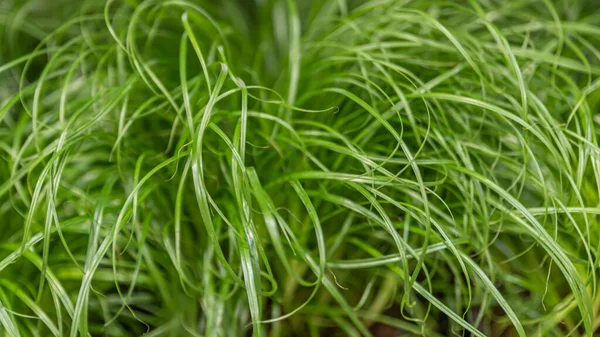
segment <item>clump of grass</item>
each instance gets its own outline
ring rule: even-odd
[[[545,0],[432,2],[424,0],[205,1],[201,0],[4,1],[0,5],[0,128],[1,162],[0,319],[2,336],[363,336],[414,335],[529,336],[591,336],[598,329],[600,304],[597,279],[600,248],[600,150],[598,146],[600,97],[600,14],[594,1],[559,1]]]

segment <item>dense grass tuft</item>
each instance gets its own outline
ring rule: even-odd
[[[415,336],[592,336],[600,325],[599,261],[600,253],[600,16],[597,0],[474,0],[451,2],[420,0],[221,0],[1,0],[0,13],[0,336]]]

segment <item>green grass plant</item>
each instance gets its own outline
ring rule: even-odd
[[[265,337],[310,336],[593,336],[600,331],[599,263],[600,251],[600,10],[597,0],[483,0],[439,1],[417,0],[101,0],[1,0],[0,9],[0,336],[242,336]]]

